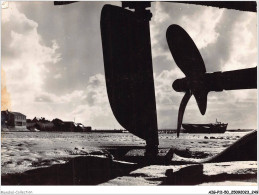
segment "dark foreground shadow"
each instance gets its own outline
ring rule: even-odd
[[[167,165],[171,163],[171,159],[168,160],[165,156],[169,149],[167,148],[159,148],[159,154],[156,156],[149,156],[145,154],[146,150],[145,146],[104,146],[100,148],[104,150],[105,150],[110,154],[116,159],[124,161],[129,162],[135,163],[139,165],[139,168],[144,166],[151,165]]]
[[[197,165],[192,165],[185,168],[183,168],[178,171],[174,173],[170,168],[166,172],[166,177],[161,180],[163,180],[161,184],[162,185],[196,185],[204,183],[214,182],[233,181],[251,181],[256,183],[257,179],[257,173],[249,173],[245,174],[233,173],[234,174],[228,173],[224,173],[213,175],[204,175],[203,172],[203,166],[204,165],[201,164]]]
[[[115,161],[111,159],[107,158],[91,156],[85,157],[78,157],[71,159],[68,163],[64,164],[54,165],[50,167],[44,168],[40,168],[33,170],[27,171],[23,173],[12,174],[2,175],[2,185],[96,185],[102,183],[119,176],[126,175],[130,172],[138,168],[137,164],[130,163],[126,163]]]
[[[39,168],[23,172],[24,173],[6,174],[1,176],[2,181],[2,185],[97,185],[118,177],[128,175],[132,171],[145,166],[152,164],[164,164],[164,158],[157,157],[152,159],[149,158],[144,155],[145,147],[125,146],[117,146],[111,147],[104,146],[103,149],[109,155],[104,157],[102,152],[101,154],[92,152],[90,156],[78,157],[71,159],[65,164],[61,164],[53,165],[49,167]],[[132,150],[138,152],[133,154],[127,155],[127,153]]]
[[[123,145],[113,146],[103,145],[105,146],[99,147],[103,150],[107,150],[115,159],[120,159],[122,160],[130,150],[143,150],[144,152],[145,148],[144,146],[127,146]]]
[[[244,136],[238,140],[230,146],[220,153],[213,157],[207,159],[201,162],[218,162],[237,161],[257,161],[257,130],[255,130],[250,133]]]

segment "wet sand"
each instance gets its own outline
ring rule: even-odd
[[[134,159],[141,159],[140,157],[144,155],[144,150],[145,142],[137,137],[127,133],[67,133],[45,132],[2,132],[1,152],[2,158],[1,164],[2,168],[2,178],[8,175],[13,175],[23,173],[27,171],[39,170],[56,165],[58,170],[62,170],[65,168],[61,165],[68,166],[75,158],[79,158],[78,162],[83,163],[84,166],[77,165],[82,168],[86,165],[84,164],[90,160],[85,157],[95,157],[115,160],[112,164],[117,160],[132,160],[134,165]],[[170,148],[178,148],[182,157],[201,159],[209,157],[219,153],[243,136],[250,132],[227,132],[223,134],[181,134],[180,138],[176,138],[176,134],[159,134],[160,145],[159,146],[159,156],[163,156],[168,152]],[[150,166],[137,166],[130,164],[123,168],[116,168],[121,171],[94,184],[106,184],[110,185],[113,180],[120,177],[130,176],[133,167],[137,170],[141,170]],[[140,183],[136,180],[132,178],[132,185],[149,185],[153,183],[155,186],[164,182],[158,179],[158,183],[151,180],[148,182]],[[169,165],[156,165],[162,170],[164,178],[166,170],[170,169]],[[116,161],[116,167],[123,167],[126,165]],[[244,166],[248,162],[244,162],[243,165],[237,163],[237,166]],[[249,162],[256,166],[257,168],[257,162]],[[249,184],[255,184],[254,178]],[[140,178],[145,180],[145,174]],[[123,185],[123,182],[117,183],[117,185]],[[95,159],[92,163],[100,162]],[[159,177],[154,175],[155,179]],[[78,185],[84,185],[79,182]]]

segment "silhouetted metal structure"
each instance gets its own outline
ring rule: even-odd
[[[135,12],[115,6],[109,5],[105,5],[102,10],[101,17],[101,30],[104,62],[106,83],[110,104],[115,117],[122,126],[130,132],[139,137],[147,141],[147,148],[153,148],[158,146],[158,132],[156,112],[156,108],[152,62],[149,23],[151,16],[150,11],[145,9],[145,7],[151,4],[148,2],[135,7]],[[132,9],[132,4],[127,4],[123,3],[123,6],[128,6]]]
[[[183,118],[184,111],[189,100],[193,93],[195,98],[202,116],[205,114],[207,106],[207,96],[210,91],[236,90],[239,89],[252,89],[257,88],[257,67],[239,70],[230,71],[222,72],[206,73],[206,70],[204,62],[200,53],[194,42],[184,29],[177,25],[171,25],[167,30],[167,41],[171,52],[176,64],[182,71],[186,77],[182,79],[177,79],[173,84],[173,88],[178,92],[186,92],[181,102],[178,114],[177,137],[179,134]]]
[[[150,10],[145,9],[151,6],[151,2],[127,2],[123,1],[121,7],[109,5],[105,5],[102,10],[101,17],[101,30],[104,62],[106,83],[108,95],[111,107],[117,120],[126,130],[147,141],[147,154],[155,155],[157,153],[158,141],[157,122],[152,62],[149,22],[152,16]],[[186,92],[179,109],[178,118],[178,136],[185,108],[192,94],[194,94],[200,110],[202,114],[205,114],[207,103],[207,93],[212,90],[220,91],[222,90],[252,88],[256,87],[256,68],[247,70],[243,70],[235,72],[215,73],[210,74],[206,72],[205,66],[201,56],[193,41],[181,27],[175,25],[169,28],[167,34],[167,38],[170,49],[178,66],[185,73],[186,78],[174,81],[174,89],[177,91],[184,91]],[[203,2],[189,1],[184,2],[169,2],[172,3],[182,3],[202,5],[246,11],[256,12],[256,1],[234,1],[229,2],[223,1],[207,1]],[[61,1],[53,3],[56,5],[74,3]],[[239,78],[244,78],[242,81],[235,79],[235,74],[239,74]],[[125,8],[133,9],[134,11],[129,10]],[[181,40],[177,39],[184,38]]]
[[[172,3],[177,3],[190,4],[208,6],[220,8],[235,9],[233,10],[246,11],[255,12],[257,11],[256,6],[256,1],[165,1],[163,2]],[[122,4],[129,4],[133,5],[131,7],[134,9],[133,7],[137,6],[140,4],[145,5],[145,3],[149,3],[154,2],[156,1],[150,1],[140,2],[142,1],[137,2],[131,1],[132,2],[127,1],[123,1]],[[54,1],[54,5],[64,5],[74,3],[79,1]],[[146,6],[149,7],[151,6]]]

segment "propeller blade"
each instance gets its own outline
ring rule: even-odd
[[[201,55],[198,49],[193,41],[186,31],[180,26],[174,24],[170,26],[167,30],[167,41],[172,55],[177,65],[182,71],[186,75],[188,87],[179,85],[175,82],[173,86],[176,89],[184,87],[186,91],[190,89],[195,98],[202,116],[205,114],[207,106],[207,97],[208,91],[206,87],[203,76],[205,75],[206,71],[205,65]],[[179,117],[178,120],[179,122]]]
[[[204,115],[206,113],[207,103],[207,98],[208,92],[207,92],[203,90],[198,91],[194,90],[196,91],[193,91],[193,94],[195,98],[199,108],[201,114]]]
[[[189,87],[196,100],[198,106],[201,114],[204,115],[206,113],[207,103],[207,96],[209,92],[209,86],[206,84],[209,84],[207,83],[204,75],[199,77],[194,77],[190,78],[190,85]]]
[[[175,24],[168,27],[166,35],[169,48],[174,59],[177,65],[187,77],[195,77],[200,75],[205,74],[206,70],[204,62],[200,53],[198,49],[193,41],[186,31],[181,27]]]
[[[179,137],[181,127],[184,113],[185,111],[186,106],[189,100],[192,95],[191,91],[189,90],[187,91],[186,92],[180,104],[179,110],[178,113],[177,131],[177,137]]]

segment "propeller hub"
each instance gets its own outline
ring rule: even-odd
[[[184,92],[188,90],[189,90],[188,84],[188,80],[187,78],[183,78],[181,79],[177,79],[173,82],[172,86],[175,91],[178,92]]]
[[[177,92],[185,92],[189,90],[194,91],[197,89],[203,88],[201,89],[207,91],[207,86],[205,80],[206,79],[202,76],[198,76],[200,77],[187,77],[180,79],[176,79],[173,83],[172,85],[173,89]]]

